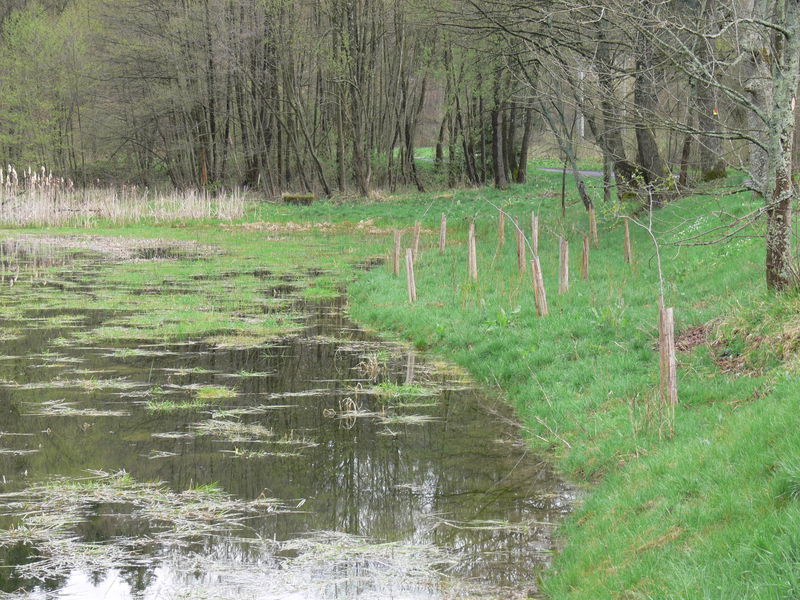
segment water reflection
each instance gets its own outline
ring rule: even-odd
[[[11,543],[1,547],[0,591],[23,591],[35,597],[86,598],[179,598],[203,593],[214,598],[436,598],[524,595],[538,565],[546,564],[553,546],[551,525],[569,510],[570,491],[519,442],[507,407],[403,346],[373,340],[346,320],[340,299],[309,306],[293,305],[306,314],[306,332],[259,348],[221,349],[192,343],[164,346],[143,343],[136,351],[112,347],[50,346],[51,339],[70,337],[70,328],[52,326],[54,311],[25,310],[25,321],[5,320],[0,325],[25,331],[21,337],[3,342],[0,369],[0,461],[3,492],[15,492],[55,475],[81,477],[89,470],[128,471],[136,481],[166,481],[175,492],[213,483],[241,500],[270,496],[300,509],[293,514],[259,514],[231,533],[202,536],[191,544],[169,545],[159,540],[159,530],[124,503],[97,503],[72,530],[82,542],[125,547],[124,562],[93,570],[75,568],[49,573],[45,582],[25,578],[19,566],[39,561],[37,547]],[[201,386],[235,387],[236,395],[200,409],[155,413],[146,405],[156,397],[179,401],[193,398]],[[199,434],[197,426],[214,418],[253,426],[272,435],[246,440]],[[373,392],[382,382],[422,385],[436,390],[432,397],[387,399]],[[2,302],[34,305],[35,286],[23,291],[0,288]],[[71,311],[67,315],[95,325],[114,315]],[[343,403],[350,403],[366,416],[341,420]],[[19,522],[13,515],[0,520],[5,528]]]

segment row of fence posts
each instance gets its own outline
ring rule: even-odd
[[[674,408],[677,403],[677,367],[674,330],[674,308],[665,307],[663,297],[659,298],[659,341],[661,378],[659,396],[667,411],[667,417],[671,428],[674,421]],[[539,218],[533,211],[531,217],[531,244],[532,256],[530,264],[536,314],[539,318],[549,314],[546,292],[539,256]],[[417,295],[414,266],[418,256],[421,231],[421,224],[418,220],[413,227],[413,246],[406,249],[405,260],[407,285],[409,302],[413,304],[417,301]],[[593,208],[589,210],[589,233],[583,236],[580,269],[580,278],[586,282],[589,278],[589,266],[590,244],[599,249],[599,240],[595,212]],[[559,237],[559,261],[558,294],[566,294],[569,290],[569,243],[564,237]],[[469,222],[467,247],[469,280],[478,282],[475,224],[474,220]],[[515,218],[517,264],[520,275],[526,273],[526,240],[518,218]],[[399,275],[401,257],[402,231],[394,230],[393,275]],[[628,218],[624,219],[624,263],[629,264],[634,263]],[[447,227],[447,216],[442,213],[439,234],[439,254],[445,254]],[[500,211],[498,225],[498,242],[501,247],[505,245],[505,212]]]
[[[544,316],[548,314],[545,289],[538,259],[539,249],[539,218],[533,211],[531,217],[531,275],[535,295],[542,298],[542,302],[537,302],[537,315]],[[580,266],[580,278],[585,281],[589,280],[590,242],[598,249],[599,243],[594,208],[589,213],[589,234],[583,236]],[[564,238],[559,236],[558,294],[564,294],[569,291],[570,283],[569,260],[569,242]],[[468,258],[468,274],[471,281],[478,282],[477,246],[474,220],[469,223],[467,246]],[[526,239],[518,217],[514,219],[518,273],[522,275],[527,271]],[[406,268],[412,270],[418,256],[421,231],[421,224],[418,220],[413,227],[413,244],[409,249],[411,262],[406,261]],[[402,230],[394,230],[393,273],[399,276],[402,245]],[[632,265],[632,248],[628,221],[624,220],[624,262]],[[444,254],[446,245],[447,225],[447,216],[442,213],[439,235],[439,253]],[[502,247],[505,243],[505,221],[506,213],[501,211],[499,215],[498,230],[498,242]],[[409,298],[412,302],[416,301],[416,290],[411,288],[414,281],[413,271],[407,278],[409,289]]]

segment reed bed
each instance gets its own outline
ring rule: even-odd
[[[225,195],[213,196],[205,191],[189,190],[161,192],[135,186],[75,188],[71,182],[50,176],[38,175],[34,171],[31,176],[15,180],[6,178],[0,189],[0,226],[68,226],[89,227],[101,222],[113,224],[126,224],[144,222],[164,223],[179,220],[195,220],[214,219],[229,221],[244,218],[247,201],[242,190],[233,190]]]

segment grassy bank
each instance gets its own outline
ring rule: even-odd
[[[675,306],[678,333],[695,331],[681,339],[682,345],[700,345],[679,354],[680,401],[672,435],[658,405],[657,276],[654,247],[646,231],[632,226],[635,261],[630,267],[623,262],[621,223],[609,215],[601,215],[600,248],[592,252],[589,282],[577,280],[581,241],[587,222],[581,207],[572,204],[564,220],[553,192],[561,178],[543,175],[538,186],[511,189],[504,197],[490,191],[458,196],[445,205],[432,197],[416,201],[416,211],[401,202],[385,208],[386,219],[421,218],[428,231],[435,231],[441,209],[449,214],[452,243],[442,257],[433,248],[422,253],[416,267],[419,303],[408,305],[404,279],[379,269],[363,276],[351,288],[353,317],[379,328],[393,330],[417,344],[444,353],[483,381],[499,387],[515,403],[535,446],[552,449],[564,470],[578,481],[591,482],[584,504],[563,530],[567,545],[541,586],[554,598],[786,598],[800,595],[800,434],[796,425],[798,399],[795,349],[800,342],[797,295],[770,297],[763,283],[763,243],[758,225],[722,245],[678,246],[673,243],[713,228],[758,206],[748,193],[730,195],[710,194],[687,198],[656,213],[653,225],[661,245],[668,305]],[[486,201],[501,205],[527,225],[531,208],[541,215],[540,253],[551,313],[547,318],[535,318],[529,274],[518,275],[513,235],[507,226],[505,247],[498,246],[496,211]],[[557,234],[571,241],[573,279],[569,294],[557,295]],[[480,283],[468,281],[464,217],[477,215]],[[429,249],[435,242],[432,233],[423,241]]]

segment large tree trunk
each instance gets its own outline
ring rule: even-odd
[[[605,37],[607,22],[603,21],[598,28],[598,37],[600,41],[596,58],[595,65],[598,75],[598,82],[601,94],[602,131],[597,134],[604,156],[604,163],[610,163],[615,174],[617,193],[620,198],[626,197],[635,186],[634,176],[636,171],[635,165],[627,159],[622,134],[623,122],[619,115],[618,106],[619,101],[616,95],[613,82],[613,67],[609,47]]]
[[[634,87],[634,101],[636,109],[636,122],[635,129],[637,145],[637,162],[646,183],[662,186],[668,173],[660,152],[652,127],[652,121],[657,105],[650,69],[650,60],[643,58],[637,61],[637,70]]]
[[[800,2],[792,0],[786,6],[782,25],[788,34],[777,47],[783,51],[783,56],[777,55],[772,62],[772,91],[773,99],[769,130],[767,184],[766,281],[769,289],[782,290],[798,282],[793,278],[792,249],[792,222],[793,206],[796,196],[792,178],[792,156],[795,121],[796,94],[800,80]]]

